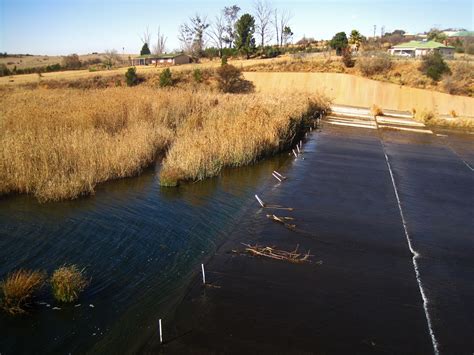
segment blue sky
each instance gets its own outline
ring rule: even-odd
[[[212,20],[223,6],[235,4],[240,6],[244,12],[252,12],[253,0],[245,0],[224,2],[211,0],[204,1],[118,0],[0,0],[0,52],[59,55],[73,53],[82,54],[114,48],[121,52],[124,47],[126,53],[137,53],[141,46],[140,35],[148,25],[153,34],[159,26],[166,35],[168,52],[179,47],[177,36],[179,24],[195,13],[205,14]],[[377,33],[383,25],[386,31],[402,28],[411,33],[425,31],[434,26],[442,28],[451,27],[462,27],[472,30],[474,17],[473,0],[434,0],[428,1],[406,0],[343,0],[298,0],[294,1],[272,0],[273,6],[280,9],[289,9],[294,14],[290,24],[297,40],[304,35],[318,39],[329,39],[335,32],[357,29],[365,35],[372,35],[373,25],[377,25]]]

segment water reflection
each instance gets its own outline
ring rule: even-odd
[[[57,305],[45,288],[41,299],[50,305],[41,305],[30,316],[15,318],[0,314],[1,329],[8,329],[8,334],[0,339],[0,351],[7,353],[96,352],[135,352],[150,335],[156,333],[156,319],[165,317],[182,295],[198,265],[221,243],[238,220],[245,208],[254,202],[253,195],[267,181],[271,181],[271,172],[287,163],[288,157],[283,155],[248,167],[224,170],[220,176],[200,182],[184,184],[177,188],[159,188],[156,168],[147,169],[138,177],[119,180],[100,185],[94,195],[71,201],[41,204],[29,196],[10,196],[0,200],[0,277],[19,267],[41,269],[51,272],[63,263],[74,263],[86,268],[88,274],[92,279],[91,285],[80,299],[80,305]],[[51,310],[56,305],[62,310]]]

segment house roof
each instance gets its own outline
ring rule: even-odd
[[[450,37],[474,37],[474,31],[459,31],[461,32],[456,32],[450,35]]]
[[[145,58],[162,59],[172,59],[185,54],[181,53],[171,53],[169,54],[155,55],[151,54],[147,55],[141,55],[134,58],[135,59],[139,58],[141,59]]]
[[[411,42],[402,43],[395,46],[392,48],[401,48],[422,49],[429,49],[448,48],[453,48],[455,47],[446,46],[443,44],[438,42],[432,41],[409,41]]]

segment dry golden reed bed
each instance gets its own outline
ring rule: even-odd
[[[98,183],[117,178],[136,175],[155,160],[158,154],[167,151],[162,174],[165,183],[189,179],[198,179],[217,174],[223,166],[237,166],[250,163],[263,156],[283,149],[291,140],[307,113],[328,105],[327,100],[300,96],[271,97],[254,94],[244,95],[228,95],[179,89],[171,90],[160,90],[144,87],[85,90],[68,89],[4,90],[0,95],[0,195],[14,192],[33,194],[41,201],[72,199],[84,194],[91,194]]]

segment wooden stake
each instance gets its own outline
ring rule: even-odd
[[[272,173],[273,178],[274,176],[279,182],[283,181],[274,173]]]
[[[298,157],[294,149],[292,151],[295,157],[297,158]]]
[[[274,173],[280,177],[282,179],[286,179],[286,177],[279,173],[280,172],[274,171],[272,172]]]
[[[298,154],[300,154],[301,153],[299,145],[295,146],[297,147]]]
[[[163,342],[162,331],[162,321],[163,320],[159,319],[159,328],[160,344],[164,343]]]
[[[205,273],[204,265],[202,263],[201,265],[202,271],[202,276],[204,286],[206,284]]]
[[[264,206],[265,208],[265,205],[262,200],[257,196],[259,195],[255,195],[255,197],[263,209]]]

